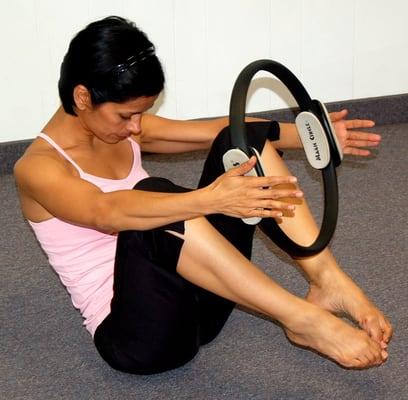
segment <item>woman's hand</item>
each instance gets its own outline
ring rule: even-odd
[[[358,120],[360,119],[347,120],[345,118],[349,112],[345,109],[338,112],[334,112],[330,113],[330,117],[335,129],[335,133],[342,148],[344,154],[348,154],[360,156],[368,156],[371,154],[369,150],[361,148],[366,147],[374,147],[378,146],[381,140],[381,135],[359,131],[354,131],[354,129],[369,128],[373,127],[375,125],[374,121],[368,120]]]
[[[267,177],[261,177],[245,176],[254,166],[257,159],[253,156],[250,160],[235,168],[231,169],[219,177],[211,184],[206,188],[209,195],[207,198],[211,210],[210,213],[221,213],[229,216],[242,218],[255,217],[271,217],[275,218],[283,216],[283,211],[288,210],[293,212],[295,208],[294,204],[290,202],[290,198],[300,198],[304,195],[294,184],[297,180],[292,176],[275,177],[271,176]]]

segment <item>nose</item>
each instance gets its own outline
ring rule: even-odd
[[[139,114],[132,116],[128,124],[127,129],[133,134],[137,134],[141,132],[141,115]]]

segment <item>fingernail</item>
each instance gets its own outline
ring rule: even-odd
[[[297,182],[297,178],[295,177],[291,177],[289,180],[290,183],[296,183]]]
[[[303,197],[303,192],[296,192],[295,195],[295,197],[299,197],[297,198]]]

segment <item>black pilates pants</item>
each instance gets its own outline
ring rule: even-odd
[[[114,271],[114,291],[110,313],[98,327],[94,336],[95,346],[104,360],[112,367],[121,371],[137,374],[149,374],[162,372],[181,366],[193,358],[201,345],[208,343],[216,337],[224,325],[235,305],[231,302],[194,285],[183,278],[176,272],[176,268],[183,240],[167,232],[168,229],[184,234],[184,221],[145,231],[120,231],[118,238]],[[251,255],[252,241],[255,227],[243,223],[240,219],[219,215],[212,215],[208,217],[209,222],[249,259]],[[205,163],[199,187],[206,186],[223,173],[222,155],[231,147],[227,127],[216,138]],[[279,125],[273,122],[248,123],[248,142],[261,153],[266,139],[277,140],[279,136]],[[175,185],[167,179],[150,177],[139,182],[134,189],[161,192],[183,192],[191,190]]]

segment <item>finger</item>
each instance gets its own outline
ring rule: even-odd
[[[371,120],[366,120],[354,119],[352,120],[346,120],[344,121],[347,129],[367,128],[371,128],[371,127],[375,126],[375,122]]]
[[[371,153],[370,151],[365,149],[361,149],[350,147],[346,147],[343,149],[343,153],[349,155],[359,156],[363,156],[363,157],[371,155]]]
[[[275,200],[265,199],[266,200],[262,200],[258,203],[260,208],[270,210],[278,210],[283,211],[285,210],[290,211],[294,211],[297,207],[293,204],[286,202],[279,201]]]
[[[226,174],[228,176],[241,176],[246,174],[247,173],[255,166],[256,162],[256,157],[252,156],[249,160],[236,167],[230,169]]]
[[[348,139],[351,140],[358,140],[358,141],[362,140],[362,141],[378,143],[380,142],[382,138],[381,135],[373,133],[362,132],[358,131],[349,131],[348,134]]]
[[[292,183],[292,184],[297,182],[297,178],[293,176],[276,176],[256,177],[251,177],[249,176],[244,178],[247,180],[248,184],[254,187],[271,187],[276,185]]]
[[[343,110],[336,112],[332,112],[329,114],[332,122],[336,122],[345,118],[348,113],[348,110],[344,109]]]
[[[364,140],[346,140],[345,142],[345,146],[352,147],[375,147],[379,145],[381,143],[379,142],[370,141]]]
[[[261,218],[265,218],[270,217],[277,218],[282,216],[283,214],[281,211],[277,210],[266,209],[260,208],[251,208],[242,213],[241,217],[248,218],[254,218],[252,217]]]
[[[281,210],[264,208],[257,208],[249,211],[247,215],[244,217],[251,217],[270,218],[279,218],[283,216],[283,212]]]
[[[375,147],[379,146],[380,142],[373,142],[361,141],[351,140],[347,140],[345,144],[345,147],[358,147],[356,148],[365,147]]]
[[[270,188],[262,189],[264,188],[259,188],[255,194],[254,196],[255,198],[264,199],[273,199],[275,200],[285,198],[302,198],[303,196],[303,192],[299,190],[285,189],[276,189]]]

